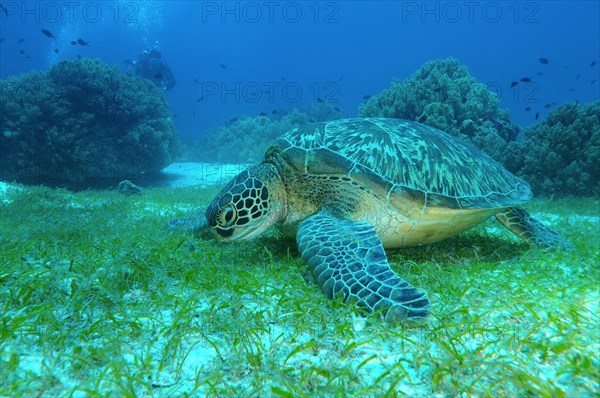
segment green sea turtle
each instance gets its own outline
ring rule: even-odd
[[[530,199],[532,195],[529,185],[473,146],[436,129],[419,123],[397,119],[377,118],[354,118],[304,125],[285,133],[268,148],[261,163],[249,167],[230,181],[214,199],[205,212],[206,222],[218,240],[232,241],[256,238],[273,225],[295,234],[300,252],[325,294],[331,298],[339,294],[372,312],[381,312],[388,321],[425,318],[431,305],[427,297],[391,270],[384,249],[428,244],[448,238],[481,223],[494,214],[503,225],[529,243],[549,247],[563,242],[559,235],[533,218],[524,210],[516,206]]]

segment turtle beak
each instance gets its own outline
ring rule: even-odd
[[[243,228],[238,227],[234,227],[229,229],[211,228],[214,235],[219,241],[226,242],[231,242],[243,240],[250,240],[255,238],[259,236],[264,230],[258,225],[254,226],[246,226]]]
[[[251,226],[250,228],[246,228],[238,233],[236,240],[251,240],[257,237],[264,232],[264,230],[260,228],[256,227],[252,228]]]

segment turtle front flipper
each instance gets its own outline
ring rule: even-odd
[[[531,245],[536,245],[547,249],[552,248],[561,247],[566,248],[573,245],[562,238],[559,234],[531,216],[528,212],[521,208],[517,207],[511,207],[496,215],[497,220],[507,228],[525,241]]]
[[[372,312],[381,312],[387,321],[399,321],[409,319],[418,319],[427,317],[430,304],[425,294],[412,286],[390,269],[382,243],[372,226],[361,222],[338,218],[322,211],[306,219],[300,224],[297,236],[297,243],[303,259],[307,262],[314,276],[327,296],[333,299],[338,293],[342,292],[346,301],[356,300],[358,305]]]

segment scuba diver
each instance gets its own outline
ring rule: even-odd
[[[151,80],[160,88],[167,91],[176,85],[175,79],[170,69],[166,63],[162,58],[161,54],[157,49],[153,49],[147,52],[147,50],[140,54],[137,61],[132,61],[129,63],[133,69],[133,72],[137,75]]]

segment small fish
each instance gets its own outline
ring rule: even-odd
[[[0,38],[0,43],[4,42],[4,38]]]
[[[544,58],[539,58],[539,62],[542,64],[549,64],[549,60],[548,59],[543,57]]]
[[[536,75],[540,76],[544,75],[544,72],[537,72]]]
[[[265,112],[261,112],[260,111],[259,116],[267,116],[267,113]]]
[[[79,60],[83,59],[82,58],[82,57],[79,53],[77,56],[78,61]]]
[[[321,98],[319,97],[315,100],[319,103],[323,103],[325,101]]]
[[[192,114],[193,114],[194,117],[196,115],[196,111],[194,110]]]
[[[596,80],[591,80],[590,84],[592,85],[596,83],[598,81]]]
[[[536,112],[535,116],[535,120],[538,120],[539,118],[539,112]]]
[[[72,45],[77,45],[78,43],[78,42],[74,40],[69,43]]]
[[[519,80],[522,82],[531,82],[531,79],[527,77],[524,77]]]
[[[518,82],[517,81],[513,81],[510,86],[510,88],[512,88],[518,85]]]
[[[373,96],[369,95],[365,95],[361,98],[363,98],[363,100],[367,100],[371,98]]]
[[[240,119],[236,117],[234,117],[228,120],[230,121],[227,122],[231,123],[236,122]]]
[[[32,56],[28,55],[24,58],[29,61],[32,60]]]
[[[58,54],[60,52],[58,48],[55,48],[54,51],[55,54]]]
[[[221,69],[227,69],[227,66],[225,64],[221,64],[219,65]]]
[[[592,61],[590,65],[590,67],[594,67],[596,65],[596,61]]]
[[[202,101],[204,101],[205,97],[203,96],[199,97],[196,101],[198,103]]]
[[[574,87],[573,89],[572,87],[567,90],[571,91],[576,91]]]
[[[25,50],[21,49],[20,51],[19,49],[19,54],[24,55],[25,54]]]
[[[197,84],[199,84],[199,81],[195,78],[194,77],[194,82]]]
[[[275,109],[270,113],[275,114],[279,113],[278,112],[278,111],[279,110]]]
[[[24,42],[24,38],[20,38],[18,41],[18,44],[20,44]]]
[[[531,110],[531,108],[530,107],[526,107],[525,110],[526,112],[527,110],[527,112]]]
[[[577,74],[575,80],[579,80],[580,76],[581,75]]]
[[[2,9],[2,10],[5,14],[7,16],[9,15],[8,11],[0,2],[0,9]]]
[[[333,110],[337,112],[341,112],[341,109],[338,107],[334,107]]]
[[[53,33],[46,29],[41,29],[41,32],[46,36],[49,38],[52,38],[56,40],[56,38]]]
[[[547,109],[551,107],[553,105],[549,103],[548,103],[544,105],[544,108]]]
[[[82,46],[89,46],[89,42],[84,40],[80,38],[78,38],[77,41],[78,44]]]
[[[159,72],[159,73],[156,74],[152,77],[155,79],[161,79],[163,78],[163,74]]]

